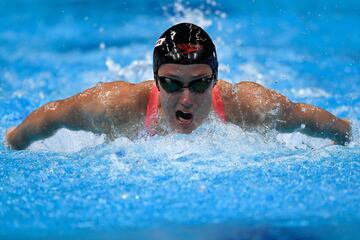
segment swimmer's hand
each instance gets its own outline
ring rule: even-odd
[[[347,119],[340,119],[338,120],[342,122],[342,131],[339,131],[343,133],[341,134],[337,134],[337,136],[341,136],[335,140],[335,144],[341,145],[345,145],[349,144],[349,143],[352,139],[352,132],[351,121]]]
[[[11,149],[13,149],[13,147],[11,143],[13,142],[11,141],[13,136],[14,131],[16,128],[16,126],[13,126],[11,127],[6,130],[5,137],[4,145]]]

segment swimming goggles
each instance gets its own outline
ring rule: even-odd
[[[214,76],[207,77],[203,77],[192,81],[186,86],[181,81],[167,77],[163,76],[157,76],[158,80],[159,81],[161,86],[166,92],[170,93],[174,93],[179,91],[184,88],[188,88],[191,92],[196,93],[203,93],[211,86],[213,79],[214,81]]]

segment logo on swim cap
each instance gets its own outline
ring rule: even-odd
[[[165,38],[160,38],[160,40],[159,38],[155,44],[155,47],[161,46],[164,42],[165,40]]]
[[[182,54],[187,54],[199,51],[199,50],[203,49],[203,46],[199,44],[193,44],[187,43],[189,44],[179,44],[175,46],[179,49],[180,49]]]

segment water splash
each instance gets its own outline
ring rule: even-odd
[[[304,88],[296,89],[292,88],[290,91],[295,97],[306,98],[310,97],[317,98],[328,98],[332,96],[324,90],[323,89],[315,88]]]
[[[92,148],[105,142],[105,135],[98,136],[90,132],[80,131],[73,131],[63,128],[56,132],[52,137],[32,143],[28,148],[29,150],[34,151],[40,151],[61,152],[68,153],[73,152],[77,152],[83,149],[91,147]]]
[[[318,149],[333,145],[331,140],[315,138],[298,133],[281,134],[275,131],[269,131],[265,133],[244,131],[238,126],[231,124],[224,124],[216,119],[210,117],[209,121],[202,125],[191,134],[177,134],[173,133],[167,136],[160,136],[135,140],[131,142],[128,138],[121,137],[112,142],[107,142],[110,146],[110,149],[114,147],[122,147],[135,144],[138,147],[146,147],[158,146],[157,151],[158,154],[165,154],[167,158],[180,158],[186,161],[185,159],[209,159],[222,153],[227,156],[229,161],[233,155],[236,162],[240,158],[244,158],[251,159],[254,153],[257,154],[275,151],[279,154],[283,151],[289,151],[299,149],[309,150]],[[65,129],[61,129],[50,138],[35,142],[29,146],[28,150],[35,151],[65,152],[78,152],[84,149],[96,147],[106,142],[106,136],[104,135],[96,135],[90,132],[80,131],[72,131]],[[229,145],[224,145],[223,142],[229,142]],[[196,148],[193,147],[196,142]],[[211,151],[208,149],[211,145]],[[105,143],[104,149],[107,148]]]
[[[188,22],[196,24],[204,28],[212,25],[212,20],[206,17],[204,12],[202,9],[198,8],[187,7],[187,6],[183,4],[181,0],[180,1],[176,1],[172,6],[164,6],[163,8],[164,14],[167,18],[170,23],[174,25],[175,24],[183,22]]]
[[[190,5],[189,3],[185,3],[180,0],[176,0],[173,5],[165,6],[163,8],[164,14],[168,21],[173,25],[179,23],[184,22],[188,22],[193,23],[202,27],[202,28],[206,28],[212,26],[215,21],[219,30],[221,30],[222,26],[220,20],[220,19],[224,19],[227,17],[226,13],[220,10],[219,6],[216,1],[212,0],[208,0],[201,4],[199,4],[195,7]]]
[[[108,57],[105,64],[110,72],[114,73],[118,76],[122,78],[124,80],[128,82],[137,82],[142,81],[148,79],[148,80],[153,79],[152,64],[152,58],[150,53],[146,53],[145,58],[144,60],[136,60],[132,61],[128,66],[123,67],[115,62],[112,58]]]

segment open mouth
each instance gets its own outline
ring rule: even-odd
[[[185,125],[191,124],[193,118],[193,114],[191,113],[189,113],[178,110],[177,112],[176,110],[176,118],[180,124]]]

